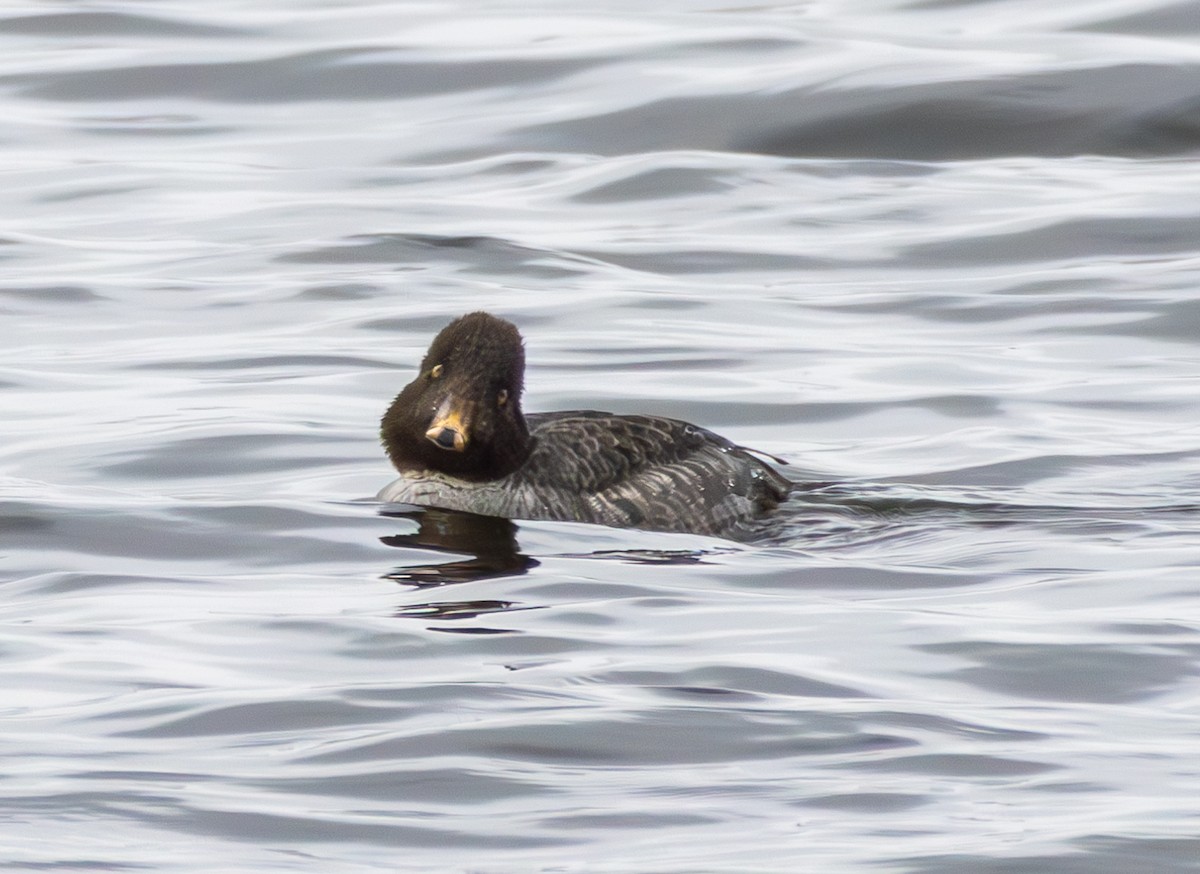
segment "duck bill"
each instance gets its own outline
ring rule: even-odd
[[[462,404],[456,404],[453,398],[446,398],[435,412],[432,423],[425,433],[426,438],[443,450],[461,453],[465,451],[469,442],[468,418]]]

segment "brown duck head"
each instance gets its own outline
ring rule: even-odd
[[[421,363],[419,374],[395,399],[382,419],[381,440],[394,466],[402,473],[437,471],[469,480],[484,481],[506,476],[524,463],[533,445],[520,406],[523,385],[524,353],[521,335],[513,324],[482,311],[456,318],[437,335]]]

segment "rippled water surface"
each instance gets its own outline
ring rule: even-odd
[[[29,2],[0,9],[0,586],[0,866],[7,870],[196,871],[766,871],[1083,874],[1200,871],[1200,3],[1157,0],[719,3],[289,2]],[[377,420],[440,326],[481,307],[516,321],[527,337],[527,409],[590,408],[672,414],[787,459],[799,491],[752,543],[554,523],[512,523],[437,512],[384,515],[370,497],[393,476],[377,442]]]

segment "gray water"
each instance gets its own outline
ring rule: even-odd
[[[310,2],[29,2],[0,12],[0,869],[84,871],[857,872],[1109,874],[1200,871],[1200,3],[1150,0],[775,3]],[[480,307],[516,321],[527,337],[527,409],[591,408],[676,415],[783,458],[800,489],[755,542],[423,513],[387,517],[369,497],[393,477],[377,443],[377,420],[443,323]]]

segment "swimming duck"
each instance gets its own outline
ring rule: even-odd
[[[379,499],[508,518],[589,522],[610,526],[736,537],[752,520],[777,506],[792,486],[786,478],[743,448],[710,431],[673,418],[588,411],[564,411],[523,415],[521,405],[525,363],[522,337],[514,324],[484,312],[474,312],[452,321],[436,336],[420,366],[420,374],[397,395],[381,421],[381,437],[388,456],[402,476],[379,492]]]

